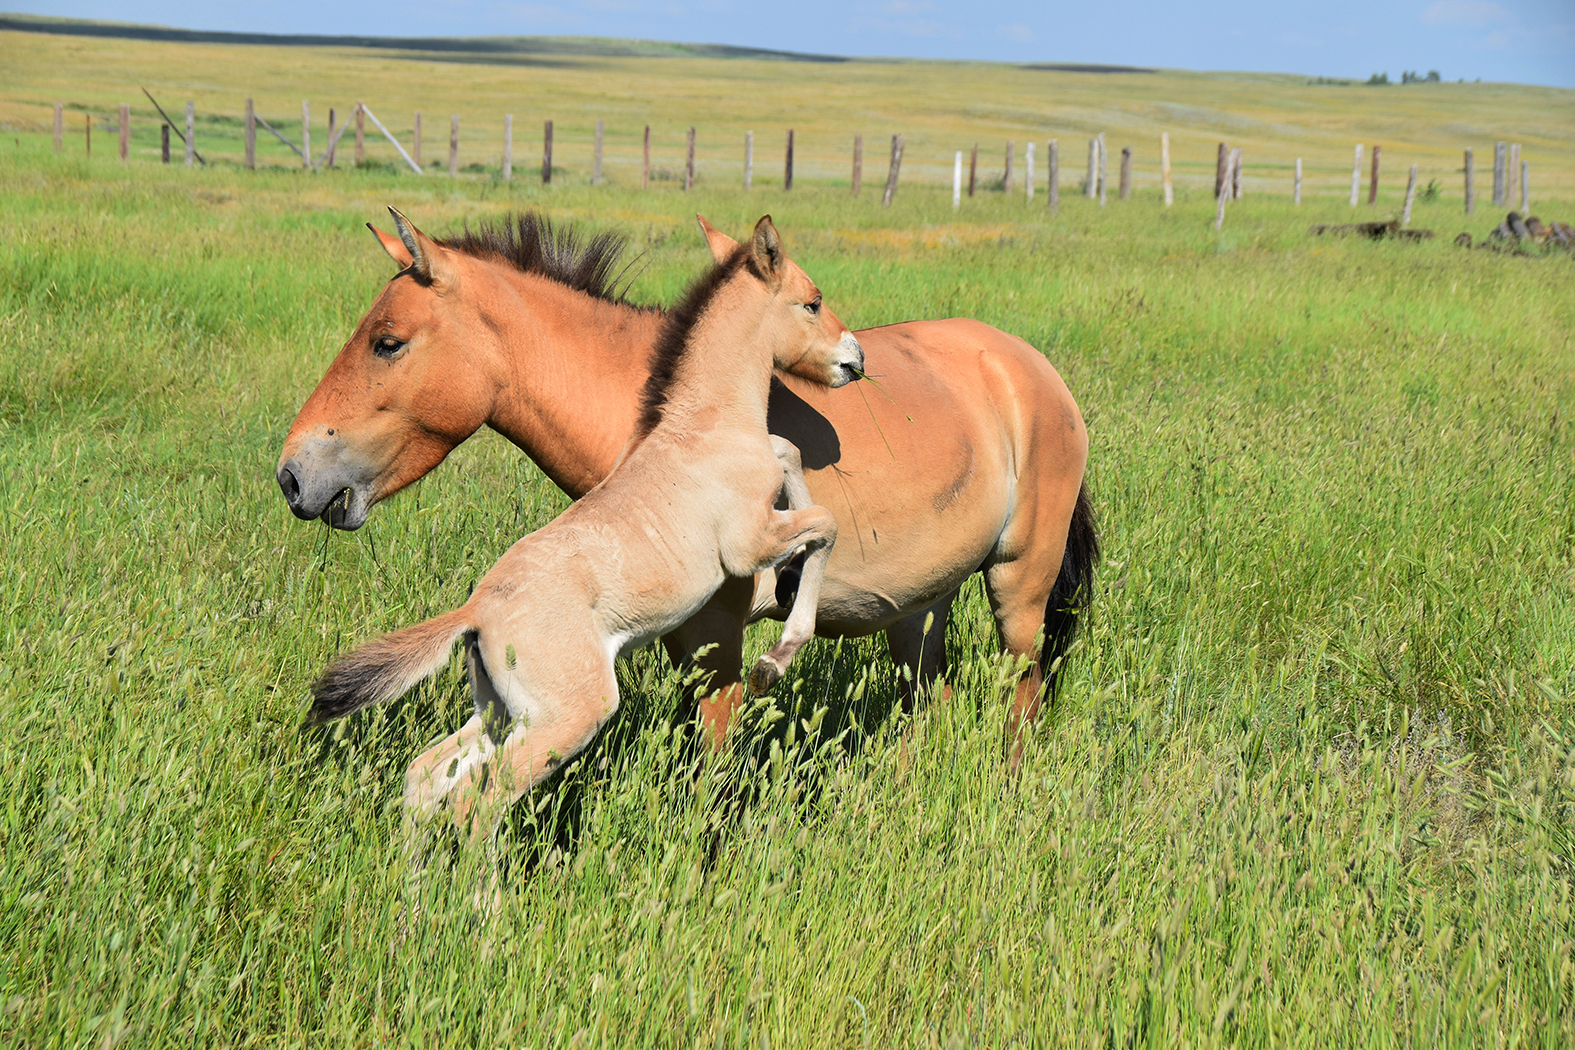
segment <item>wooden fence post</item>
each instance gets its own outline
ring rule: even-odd
[[[1410,223],[1418,175],[1418,167],[1415,163],[1410,168],[1408,182],[1401,221],[1402,225]]]
[[[421,163],[422,137],[422,126],[421,111],[417,110],[414,112],[413,129],[413,142],[412,159],[418,167]],[[330,126],[332,119],[332,109],[330,115]]]
[[[1362,144],[1355,144],[1350,195],[1350,207],[1356,207],[1359,199],[1362,151]]]
[[[784,177],[784,190],[791,190],[793,184],[794,164],[794,130],[790,128],[787,132],[786,141]]]
[[[1097,198],[1097,171],[1098,143],[1097,139],[1091,138],[1089,144],[1087,171],[1085,186],[1085,196],[1091,200]]]
[[[1502,207],[1506,195],[1504,187],[1506,152],[1506,143],[1501,141],[1495,143],[1494,164],[1493,196],[1492,203],[1495,208]]]
[[[1231,174],[1231,195],[1233,200],[1242,199],[1244,191],[1242,183],[1243,171],[1243,158],[1242,149],[1238,147],[1233,150],[1233,158]]]
[[[1301,202],[1302,184],[1302,158],[1298,157],[1295,163],[1295,171],[1293,189],[1293,203],[1299,206]]]
[[[650,148],[651,130],[650,125],[646,125],[644,129],[643,163],[642,172],[642,190],[649,189],[650,163]]]
[[[194,145],[194,101],[187,100],[185,116],[186,133],[185,140],[185,167],[190,168],[194,165],[195,152]]]
[[[1214,186],[1214,195],[1217,199],[1226,183],[1229,158],[1229,148],[1223,141],[1217,144],[1216,179]]]
[[[696,131],[694,126],[689,126],[687,133],[686,161],[684,189],[687,193],[692,189],[694,177],[695,153],[695,141]]]
[[[961,205],[962,187],[962,153],[959,149],[955,154],[954,163],[954,171],[952,200],[954,211],[959,210]]]
[[[1107,200],[1107,178],[1108,156],[1104,133],[1100,132],[1097,137],[1099,159],[1098,186],[1099,203],[1101,207],[1105,207]]]
[[[170,126],[166,123],[161,124],[161,162],[167,165],[170,161]]]
[[[1025,199],[1031,203],[1034,195],[1035,185],[1035,173],[1034,169],[1035,149],[1035,141],[1029,140],[1025,147]]]
[[[601,185],[603,178],[604,120],[598,119],[595,124],[594,137],[592,185]]]
[[[449,154],[449,175],[456,178],[458,169],[458,154],[460,119],[458,113],[452,113],[451,120]]]
[[[247,98],[245,109],[244,139],[245,159],[245,166],[251,170],[255,170],[256,164],[256,118],[253,98]],[[165,151],[164,161],[168,162],[167,147]]]
[[[364,103],[358,99],[355,109],[355,129],[354,162],[359,167],[364,161]]]
[[[750,192],[752,188],[753,152],[754,134],[752,130],[746,131],[744,157],[744,192]]]
[[[857,134],[854,139],[853,154],[853,165],[851,189],[852,195],[858,196],[861,190],[862,176],[863,148],[862,134]]]
[[[1520,147],[1518,143],[1512,143],[1509,147],[1506,171],[1505,194],[1505,206],[1507,207],[1513,204],[1515,193],[1515,181],[1519,166],[1519,157]]]
[[[129,161],[129,104],[122,103],[119,109],[119,157],[124,162]]]
[[[1472,214],[1474,210],[1474,162],[1473,149],[1467,147],[1464,151],[1463,164],[1464,188],[1464,210],[1467,215]]]
[[[884,206],[890,206],[897,187],[903,150],[905,143],[904,136],[895,133],[892,138],[890,166],[882,202]]]
[[[1371,160],[1371,170],[1368,201],[1369,205],[1375,205],[1378,190],[1380,170],[1381,146],[1376,144],[1372,147]]]
[[[1119,178],[1119,196],[1121,200],[1131,200],[1131,170],[1132,152],[1130,147],[1123,147],[1121,154],[1121,160]]]
[[[504,139],[501,172],[501,176],[504,181],[511,181],[512,171],[512,114],[505,114],[504,127]],[[358,106],[357,152],[360,152],[360,110]]]
[[[1006,144],[1003,180],[1003,193],[1010,195],[1011,190],[1012,172],[1014,153],[1014,143],[1011,139]]]
[[[1521,207],[1523,213],[1529,212],[1529,161],[1522,160],[1520,163]]]
[[[553,120],[545,120],[544,125],[543,154],[541,172],[542,184],[551,184],[552,170],[553,132]]]
[[[1222,229],[1225,212],[1226,202],[1232,195],[1232,179],[1235,165],[1239,162],[1240,150],[1236,148],[1227,155],[1226,168],[1220,189],[1217,195],[1217,208],[1215,224],[1216,231]]]
[[[54,120],[53,124],[54,150],[57,154],[63,151],[63,106],[62,102],[55,102],[54,107]]]
[[[339,127],[336,118],[336,111],[335,107],[330,107],[328,121],[328,143],[323,160],[325,166],[331,168],[335,166],[336,158],[336,150],[338,138],[337,132]]]
[[[308,100],[302,100],[302,153],[303,167],[310,168],[311,147],[310,142],[310,113]]]
[[[1050,139],[1047,144],[1048,196],[1047,206],[1052,212],[1059,209],[1059,156],[1058,139]]]
[[[978,148],[977,142],[972,148],[969,170],[967,193],[970,198],[974,196],[976,187]]]
[[[1168,133],[1161,133],[1161,166],[1163,199],[1166,207],[1172,206],[1174,201],[1171,167],[1170,146]]]

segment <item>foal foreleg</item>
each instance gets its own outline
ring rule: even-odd
[[[790,510],[803,510],[813,506],[813,501],[803,475],[800,449],[787,439],[772,434],[770,441],[774,453],[783,471],[782,493]],[[776,569],[774,597],[779,607],[789,608],[794,604],[803,573],[804,557],[796,553]]]
[[[781,512],[773,511],[771,515],[771,540],[764,563],[779,559],[803,546],[808,547],[802,577],[778,644],[759,659],[749,675],[750,689],[757,694],[764,693],[781,678],[796,652],[814,636],[819,594],[832,548],[837,537],[837,522],[830,512],[818,505],[804,509]]]

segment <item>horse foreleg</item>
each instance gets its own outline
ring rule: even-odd
[[[753,600],[755,586],[753,577],[729,578],[713,597],[696,614],[661,639],[674,665],[684,672],[701,671],[699,707],[700,718],[712,749],[720,750],[732,717],[745,696],[741,673],[744,629]]]
[[[802,510],[771,513],[770,539],[763,564],[782,557],[803,546],[807,548],[802,577],[778,644],[760,658],[749,674],[750,689],[758,694],[764,693],[781,678],[796,652],[814,636],[819,596],[827,565],[837,534],[837,524],[831,513],[821,507],[813,506]]]
[[[948,666],[945,638],[951,607],[959,591],[955,589],[923,611],[906,617],[886,629],[889,650],[900,677],[899,687],[904,711],[911,714],[915,711],[921,694],[928,691],[947,674]],[[950,698],[950,686],[943,684],[943,698]],[[926,630],[926,619],[933,617]]]
[[[804,510],[814,505],[803,474],[800,450],[792,442],[773,434],[769,440],[783,472],[782,493],[790,510]],[[803,573],[805,557],[802,553],[791,557],[777,569],[774,590],[774,597],[779,607],[788,608],[794,604]]]

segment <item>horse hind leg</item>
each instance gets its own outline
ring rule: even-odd
[[[985,567],[986,590],[991,604],[1002,646],[1010,657],[1026,658],[1027,664],[1016,683],[1006,729],[1011,767],[1014,771],[1019,764],[1026,734],[1038,715],[1044,699],[1045,676],[1038,643],[1057,567],[1062,551],[1057,543],[1053,551],[1035,551],[1010,561],[996,562]]]
[[[949,667],[945,641],[952,606],[958,594],[958,589],[952,591],[924,610],[904,618],[887,628],[886,635],[889,652],[897,668],[902,705],[905,713],[914,713],[922,696],[932,693],[937,681],[942,683],[942,700],[949,698],[951,690],[943,681]]]

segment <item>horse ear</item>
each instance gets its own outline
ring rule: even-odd
[[[454,279],[440,246],[420,231],[398,210],[389,205],[389,210],[403,246],[410,254],[409,268],[419,277],[435,284],[451,285]]]
[[[776,287],[781,281],[784,260],[780,238],[769,214],[764,216],[758,221],[753,234],[750,249],[755,266],[770,287]]]
[[[411,266],[413,261],[412,255],[399,238],[380,230],[368,222],[367,227],[375,236],[384,250],[401,269]]]
[[[720,265],[732,257],[738,248],[738,243],[727,235],[716,229],[704,219],[702,215],[697,214],[696,219],[715,262]]]

